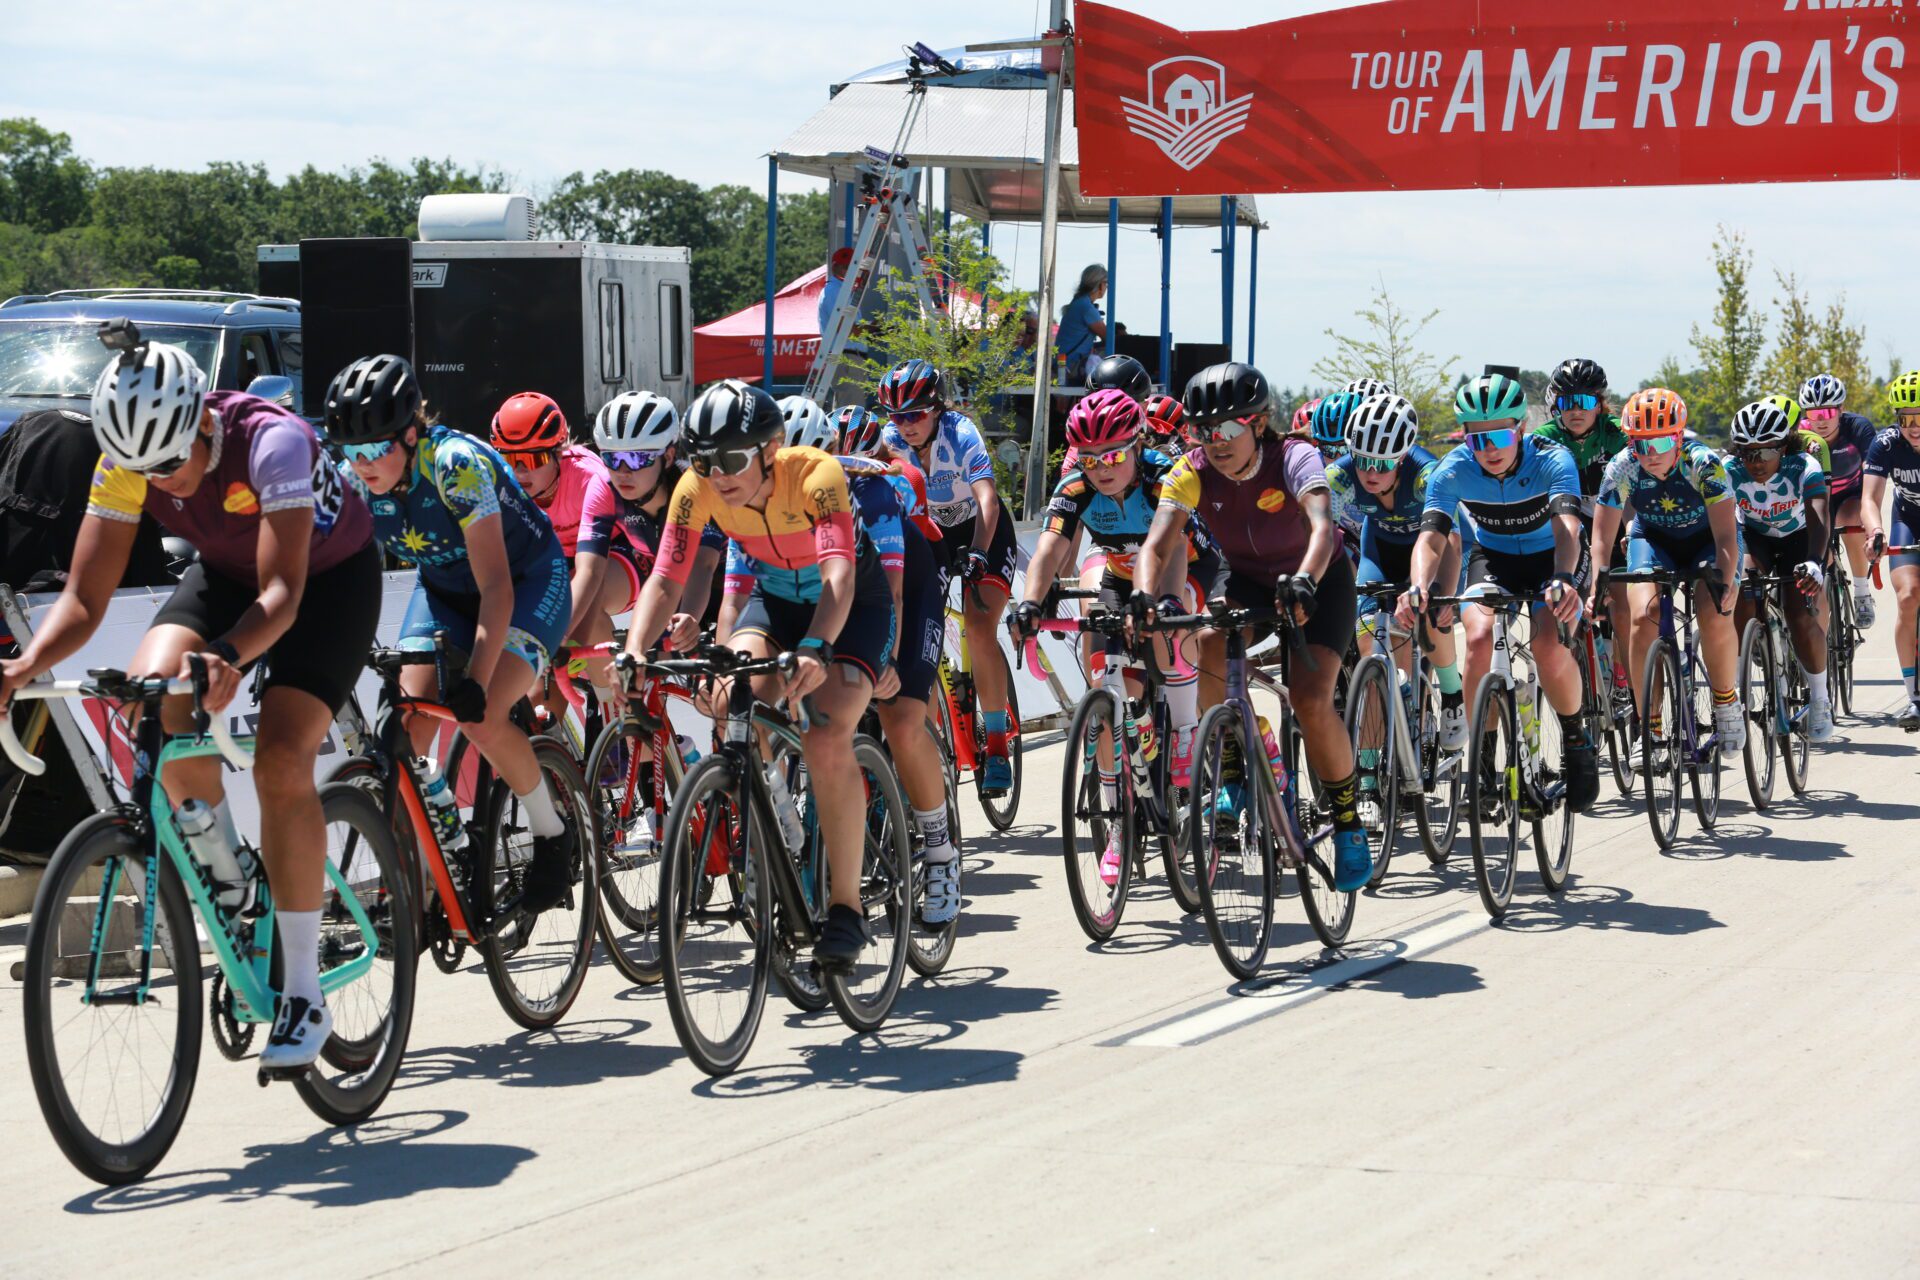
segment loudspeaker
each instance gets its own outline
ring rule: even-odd
[[[342,367],[360,357],[390,352],[414,360],[414,327],[411,242],[403,237],[382,237],[306,239],[300,242],[300,289],[304,343],[303,402],[314,415],[319,415],[327,386]]]

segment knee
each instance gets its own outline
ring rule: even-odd
[[[255,745],[253,779],[256,792],[264,806],[311,796],[316,790],[314,777],[317,749],[305,745],[281,741],[262,741]]]

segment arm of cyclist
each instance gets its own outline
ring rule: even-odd
[[[1563,624],[1572,624],[1581,617],[1582,603],[1575,581],[1581,557],[1582,530],[1576,513],[1578,509],[1576,496],[1573,509],[1560,511],[1550,517],[1554,534],[1555,578],[1548,583],[1545,594],[1550,611]]]
[[[1883,554],[1888,542],[1880,514],[1886,497],[1887,477],[1869,472],[1863,478],[1862,493],[1863,499],[1860,505],[1860,519],[1864,529],[1869,558],[1876,560]]]
[[[1329,568],[1335,555],[1344,555],[1341,527],[1334,516],[1332,494],[1329,488],[1322,486],[1307,490],[1299,496],[1300,506],[1309,523],[1309,540],[1296,577],[1305,577],[1316,586]],[[1311,616],[1311,606],[1296,601],[1293,612],[1296,625],[1304,625]]]
[[[1718,607],[1723,614],[1731,614],[1737,604],[1739,593],[1739,572],[1738,507],[1735,501],[1723,501],[1708,505],[1708,518],[1715,545],[1715,572],[1723,585]]]
[[[1164,500],[1156,508],[1146,539],[1135,557],[1135,583],[1157,583],[1167,577],[1166,568],[1177,556],[1183,563],[1187,553],[1186,529],[1190,517],[1186,509]]]
[[[986,567],[994,533],[1003,514],[1001,503],[993,478],[975,479],[970,486],[979,508],[979,516],[975,522],[974,542],[969,555],[968,580],[973,581]]]
[[[697,629],[698,621],[704,617],[711,598],[716,574],[722,562],[722,552],[718,548],[703,545],[696,553],[674,622],[677,631],[673,646],[677,649],[688,647],[680,642],[677,632],[682,618],[689,618]]]
[[[1025,592],[1022,600],[1008,616],[1007,627],[1017,643],[1037,633],[1037,624],[1047,613],[1047,597],[1054,581],[1061,569],[1071,562],[1078,544],[1078,533],[1071,536],[1047,529],[1039,536],[1025,576]]]
[[[241,666],[268,652],[296,619],[307,578],[314,509],[310,506],[267,512],[260,522],[257,558],[260,595],[223,637],[205,637],[209,642],[224,639],[237,653],[240,665],[229,664],[218,653],[203,652],[209,683],[203,703],[209,712],[225,710],[237,693],[242,677]],[[190,660],[184,657],[178,678],[191,676]]]
[[[124,574],[139,533],[139,524],[89,515],[83,519],[76,540],[71,573],[63,591],[20,656],[0,663],[0,706],[6,705],[17,689],[79,650],[97,629]]]
[[[1589,613],[1598,613],[1598,596],[1602,589],[1599,568],[1610,562],[1612,548],[1624,522],[1624,511],[1622,507],[1609,504],[1603,495],[1594,512],[1590,549],[1592,564],[1597,567],[1587,591],[1586,606]]]

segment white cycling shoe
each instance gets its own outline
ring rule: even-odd
[[[1874,624],[1877,614],[1874,598],[1870,592],[1857,592],[1854,597],[1856,624],[1862,632],[1869,630]]]
[[[1464,702],[1458,706],[1448,707],[1443,705],[1440,712],[1439,746],[1443,750],[1452,752],[1465,750],[1468,739],[1468,721]]]
[[[1825,743],[1833,739],[1835,730],[1834,719],[1830,702],[1825,701],[1809,702],[1807,713],[1809,740],[1813,743]]]
[[[271,1033],[259,1056],[258,1067],[262,1073],[297,1072],[311,1065],[317,1058],[331,1034],[334,1019],[324,1001],[315,1004],[302,997],[284,997],[280,998]]]
[[[944,862],[929,862],[926,867],[925,893],[920,913],[922,922],[931,927],[940,928],[957,918],[961,905],[959,859],[956,851],[955,856]]]
[[[1743,705],[1738,700],[1734,703],[1714,706],[1714,722],[1719,746],[1723,752],[1735,752],[1741,750],[1746,743],[1747,721]]]

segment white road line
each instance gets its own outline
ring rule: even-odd
[[[1313,968],[1249,982],[1237,994],[1140,1030],[1101,1043],[1108,1046],[1181,1047],[1199,1044],[1253,1021],[1274,1015],[1324,995],[1335,986],[1404,962],[1452,944],[1488,928],[1485,914],[1464,908],[1422,924],[1401,934],[1349,945],[1342,959]]]

